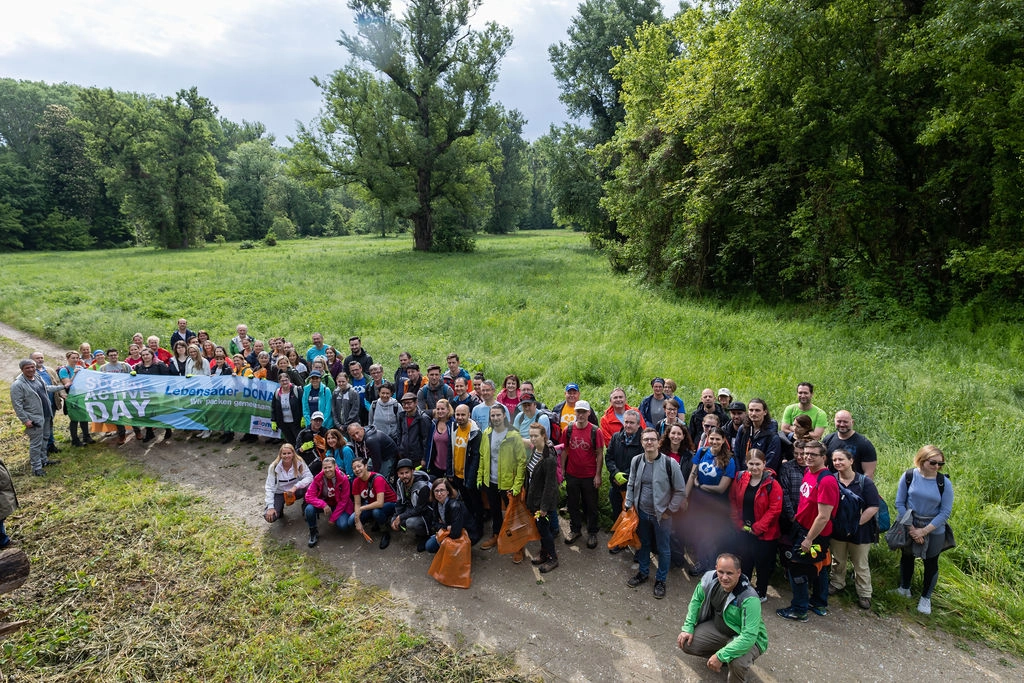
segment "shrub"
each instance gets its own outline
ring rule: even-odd
[[[277,237],[274,231],[271,229],[266,234],[263,241],[266,246],[272,247],[277,245]]]
[[[256,247],[255,243],[251,240],[245,240],[240,243],[239,249],[252,249]]]
[[[213,242],[218,245],[226,244],[226,238],[221,234],[216,234],[213,238]]]

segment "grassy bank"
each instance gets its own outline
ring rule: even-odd
[[[389,593],[342,578],[332,568],[293,548],[268,540],[222,515],[197,496],[146,476],[114,452],[100,447],[63,453],[63,461],[44,480],[27,476],[26,448],[8,402],[6,385],[0,385],[0,446],[14,475],[22,508],[8,519],[8,529],[32,560],[30,580],[20,589],[0,598],[0,614],[33,622],[0,644],[0,681],[163,680],[346,680],[454,681],[515,678],[508,659],[472,650],[459,651],[412,630],[400,620]]]
[[[1024,338],[1016,327],[964,319],[922,324],[908,331],[836,323],[825,311],[813,318],[785,309],[712,305],[670,301],[609,273],[606,261],[578,235],[556,232],[480,238],[478,252],[471,255],[412,254],[409,241],[350,238],[297,241],[243,252],[230,244],[182,254],[141,249],[81,254],[0,256],[0,320],[73,347],[86,338],[96,347],[124,343],[136,331],[169,335],[179,315],[226,344],[237,322],[247,322],[257,338],[280,332],[304,346],[314,330],[342,347],[350,334],[361,334],[366,348],[391,372],[400,350],[409,350],[421,363],[440,362],[451,349],[460,353],[466,367],[499,378],[510,372],[535,380],[541,400],[553,405],[569,380],[581,383],[583,395],[604,409],[611,387],[624,386],[631,404],[639,403],[654,375],[674,377],[688,408],[695,407],[701,388],[727,386],[742,400],[761,395],[777,415],[795,399],[795,383],[807,379],[816,385],[815,403],[831,414],[842,408],[852,410],[858,430],[872,439],[880,451],[879,485],[891,504],[899,476],[922,443],[935,443],[945,450],[957,497],[953,519],[960,547],[944,555],[932,622],[1022,654],[1024,646],[1015,636],[1024,617],[1024,390]],[[894,583],[896,556],[877,549],[873,559],[879,609],[912,612],[912,606],[884,596]],[[47,268],[60,265],[58,278]]]

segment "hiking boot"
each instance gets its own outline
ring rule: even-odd
[[[386,533],[380,539],[379,547],[381,550],[385,549],[389,546],[391,539],[390,534]]]
[[[828,592],[828,596],[832,596],[838,593],[841,589],[835,586],[830,585]]]
[[[60,460],[56,459],[47,459],[43,464],[44,467],[48,466],[52,466],[60,464]]]
[[[799,612],[792,607],[789,607],[776,610],[776,614],[780,617],[790,620],[801,622],[807,622],[808,617],[806,612]]]
[[[581,536],[581,532],[577,531],[570,531],[570,534],[566,537],[564,541],[566,545],[571,545],[577,541]]]
[[[35,476],[40,477],[45,476],[45,472],[42,468],[33,470],[33,476]]]
[[[83,446],[83,442],[76,438],[72,440],[72,446],[75,447],[81,447]]]
[[[318,529],[310,529],[309,536],[308,547],[312,548],[317,545],[318,541]]]
[[[630,578],[627,582],[627,586],[634,588],[648,581],[649,576],[638,572],[637,574]]]
[[[519,564],[523,561],[524,557],[524,551],[522,550],[514,552],[512,560],[514,564]]]
[[[871,607],[871,599],[866,597],[860,597],[858,600],[858,606],[862,609],[869,610]]]
[[[917,608],[918,612],[927,615],[931,615],[931,602],[930,598],[921,597]]]
[[[595,549],[597,545],[597,535],[591,532],[588,536],[587,542],[586,544],[588,549]]]
[[[417,552],[420,553],[425,552],[426,548],[427,539],[422,539],[418,541],[416,549]]]
[[[703,571],[700,565],[695,563],[686,568],[687,574],[692,577],[699,577],[703,575]]]
[[[497,545],[498,539],[497,535],[493,535],[493,536],[486,540],[481,543],[480,546],[481,549],[486,550],[493,548]]]
[[[119,436],[117,439],[117,444],[120,445],[124,445],[126,441],[126,437],[124,436]]]
[[[95,441],[91,436],[87,436],[82,439],[82,443],[86,445],[90,445],[95,443]]]
[[[622,552],[625,548],[625,546],[617,546],[609,549],[609,554],[616,555]]]
[[[544,564],[548,562],[551,558],[545,554],[541,554],[540,556],[531,560],[531,564],[535,566],[539,566]]]
[[[558,558],[550,558],[549,560],[539,567],[540,573],[548,573],[552,571],[558,567]]]
[[[663,599],[666,594],[666,585],[664,581],[655,581],[653,591],[653,595],[655,599]]]
[[[225,444],[229,443],[233,441],[235,437],[233,432],[227,432],[221,437],[220,443]]]

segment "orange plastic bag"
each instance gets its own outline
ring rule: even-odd
[[[440,543],[440,549],[436,553],[427,574],[443,585],[459,588],[469,588],[471,584],[471,543],[467,533],[463,532],[459,539],[450,539],[447,530],[440,530],[437,535]]]
[[[612,528],[612,536],[608,542],[608,548],[631,546],[637,549],[640,545],[640,541],[637,533],[639,518],[635,506],[628,509],[623,509]]]
[[[521,496],[510,497],[508,506],[498,538],[497,547],[499,554],[510,554],[522,550],[529,541],[539,541],[541,537],[536,525],[535,518],[525,505]]]

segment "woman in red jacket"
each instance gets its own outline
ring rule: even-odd
[[[757,574],[757,584],[755,589],[762,602],[766,601],[767,590],[775,563],[777,542],[780,536],[779,520],[782,508],[783,493],[781,484],[775,480],[773,471],[765,466],[765,455],[759,449],[751,449],[746,456],[747,469],[739,473],[729,490],[732,515],[735,526],[740,530],[739,554],[741,559],[741,572],[752,579],[755,569]]]

